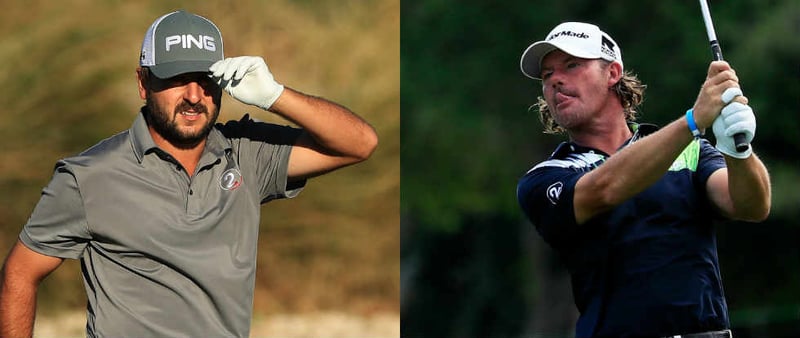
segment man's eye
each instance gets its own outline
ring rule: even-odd
[[[188,80],[185,76],[179,75],[174,77],[170,78],[165,81],[167,85],[173,87],[185,85],[188,81]]]
[[[552,72],[544,72],[541,77],[542,77],[543,80],[545,80],[549,78],[551,76]]]
[[[196,80],[198,83],[199,84],[204,87],[216,84],[211,78],[207,77],[199,77],[201,78],[197,78]]]
[[[579,64],[580,63],[574,62],[567,64],[568,69],[569,68],[576,68]]]

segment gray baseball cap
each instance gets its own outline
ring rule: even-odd
[[[201,16],[181,10],[162,15],[153,23],[146,32],[142,45],[140,57],[140,66],[149,68],[154,75],[159,78],[168,78],[185,73],[194,72],[207,72],[212,64],[224,58],[223,51],[223,43],[220,31],[214,23]]]

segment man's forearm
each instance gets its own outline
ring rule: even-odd
[[[726,156],[725,158],[728,171],[728,187],[734,209],[734,218],[753,221],[761,221],[768,216],[771,206],[771,191],[769,175],[764,165],[756,155],[752,154],[751,156],[743,160],[733,158]]]
[[[576,186],[576,219],[581,223],[595,215],[617,205],[639,193],[653,184],[664,175],[675,159],[692,140],[692,136],[684,119],[680,119],[671,123],[652,135],[647,136],[613,155],[601,166],[581,178]]]
[[[18,241],[7,256],[0,275],[0,326],[0,337],[31,337],[36,309],[36,294],[40,283],[46,276],[60,265],[63,260],[62,258],[46,256],[33,251]]]
[[[3,275],[2,287],[0,287],[0,337],[28,337],[32,336],[33,326],[36,308],[36,297],[37,287],[18,281],[10,280],[4,268]]]
[[[346,108],[324,99],[303,94],[287,87],[270,109],[270,111],[282,116],[303,128],[321,147],[334,154],[362,160],[368,158],[377,145],[377,135],[372,127],[362,119]]]

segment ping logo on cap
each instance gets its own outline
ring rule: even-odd
[[[184,73],[197,72],[208,72],[209,67],[214,63],[224,58],[222,36],[215,24],[206,18],[195,14],[180,10],[160,16],[149,28],[145,34],[140,55],[140,66],[148,67],[153,75],[159,78],[170,78]]]
[[[205,35],[199,35],[195,36],[190,34],[183,34],[181,35],[173,35],[165,37],[165,48],[168,53],[170,51],[172,46],[179,45],[184,49],[190,49],[194,47],[211,51],[216,51],[216,46],[214,37]]]

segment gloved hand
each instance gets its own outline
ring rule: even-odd
[[[209,70],[216,83],[233,97],[241,102],[259,107],[266,110],[270,108],[284,90],[284,86],[276,82],[262,57],[252,56],[243,56],[239,57],[228,58],[219,61],[210,66]]]
[[[720,114],[713,122],[712,128],[717,141],[716,148],[721,152],[729,156],[740,159],[744,159],[750,156],[752,152],[751,146],[746,152],[740,152],[736,151],[733,135],[740,132],[744,133],[747,143],[750,143],[754,138],[756,126],[756,120],[752,108],[747,105],[734,101],[726,105],[722,110]]]

